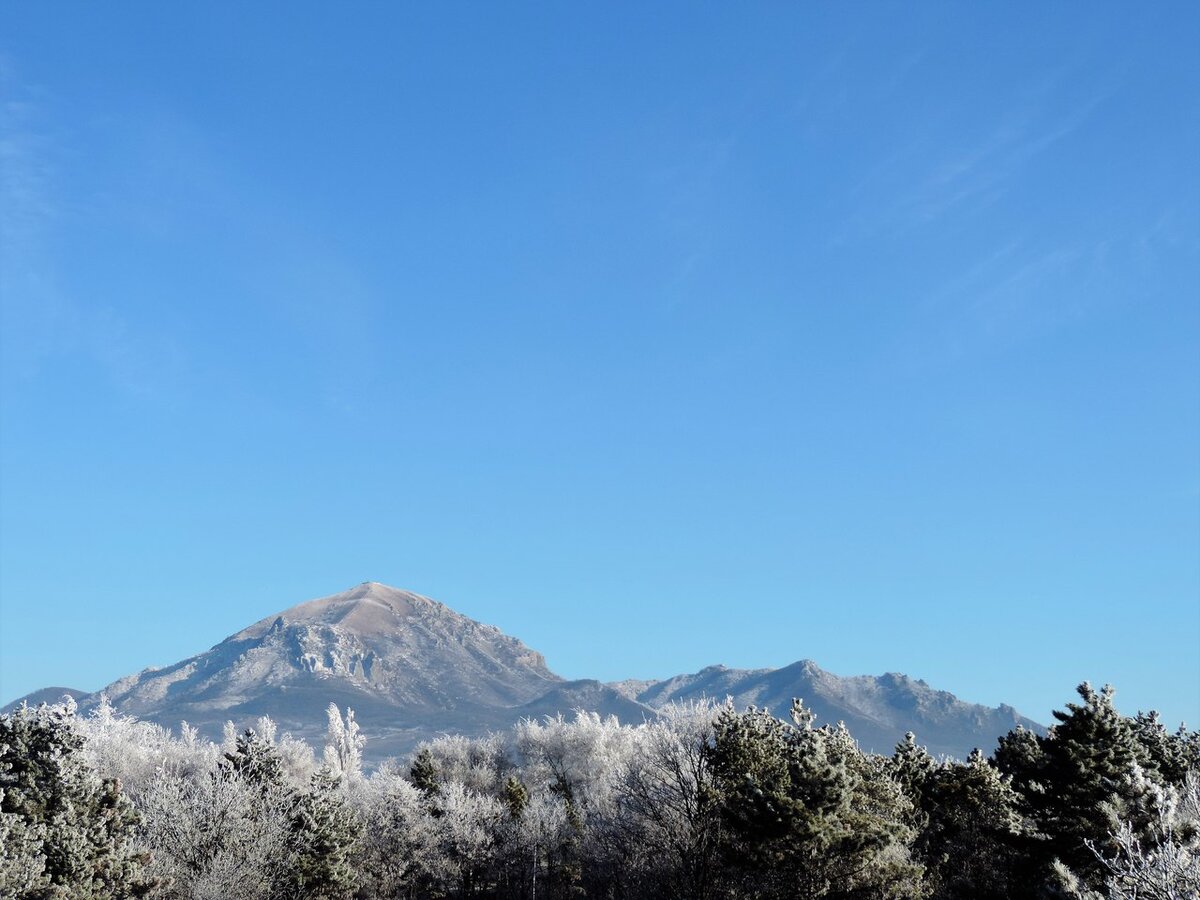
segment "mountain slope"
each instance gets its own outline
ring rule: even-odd
[[[476,622],[429,598],[376,583],[365,583],[347,591],[298,605],[245,628],[204,653],[164,669],[148,670],[115,682],[106,689],[114,706],[138,716],[152,713],[165,703],[200,711],[238,707],[269,689],[297,691],[318,687],[356,691],[395,705],[450,708],[463,703],[509,706],[533,699],[561,679],[546,668],[543,657],[494,627]]]
[[[377,583],[365,583],[342,593],[306,602],[252,624],[203,653],[167,667],[146,670],[114,682],[104,689],[116,710],[173,727],[183,720],[214,736],[230,718],[240,725],[266,713],[297,735],[318,743],[324,730],[325,710],[331,701],[353,709],[374,744],[372,755],[403,751],[433,733],[507,727],[515,717],[499,712],[539,698],[562,680],[547,668],[543,656],[492,626],[481,624],[432,599]],[[100,693],[79,701],[85,711]]]
[[[993,709],[961,702],[952,695],[901,675],[838,677],[805,660],[781,669],[735,670],[718,666],[660,681],[629,681],[607,684],[589,680],[566,681],[548,669],[542,656],[517,640],[426,597],[370,581],[336,595],[308,601],[254,623],[206,651],[168,667],[148,669],[117,681],[103,689],[117,711],[175,728],[183,719],[214,738],[228,719],[241,726],[268,714],[285,729],[318,745],[323,737],[328,703],[353,708],[369,740],[366,752],[373,761],[407,752],[419,741],[441,733],[477,734],[506,728],[517,721],[585,709],[635,724],[656,716],[655,709],[673,701],[731,697],[739,707],[754,703],[786,718],[793,697],[802,697],[821,723],[844,721],[866,749],[887,753],[909,729],[934,752],[964,757],[976,745],[990,750],[998,737],[1019,723],[1038,728],[1009,707]],[[60,699],[65,689],[47,689],[25,698],[32,702]],[[100,692],[84,695],[74,691],[82,711],[98,703]]]
[[[632,699],[653,708],[677,701],[732,698],[737,708],[753,705],[767,708],[782,718],[788,718],[793,697],[799,697],[816,715],[818,725],[843,721],[865,750],[888,754],[905,732],[911,730],[931,752],[965,758],[975,746],[989,753],[998,737],[1019,725],[1040,732],[1041,726],[1006,705],[994,708],[963,702],[948,692],[935,690],[924,682],[899,674],[845,677],[826,672],[810,660],[802,660],[780,669],[740,670],[715,665],[690,675],[682,675],[660,681],[627,681],[611,685]]]

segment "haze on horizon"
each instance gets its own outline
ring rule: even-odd
[[[1200,64],[1200,11],[1193,5],[1054,7],[691,5],[355,7],[9,4],[0,11],[0,703],[51,684],[94,690],[120,676],[193,655],[266,615],[369,579],[417,591],[522,639],[567,678],[665,677],[718,663],[751,669],[811,658],[837,674],[903,672],[976,703],[1007,703],[1043,723],[1083,679],[1114,683],[1122,711],[1158,708],[1168,722],[1200,723]]]

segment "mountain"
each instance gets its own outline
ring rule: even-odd
[[[1019,725],[1040,732],[1042,727],[1005,704],[994,708],[963,702],[950,693],[931,688],[927,683],[901,674],[843,677],[824,671],[809,659],[778,669],[739,670],[718,666],[660,681],[626,681],[611,685],[630,699],[654,708],[671,702],[731,698],[738,708],[753,705],[767,708],[783,719],[789,716],[793,697],[799,697],[816,715],[818,724],[843,721],[864,749],[888,754],[905,731],[913,731],[932,753],[964,757],[975,747],[990,751],[999,737]]]
[[[64,687],[47,687],[33,692],[4,707],[0,711],[6,713],[22,703],[26,703],[32,707],[43,703],[52,704],[60,703],[64,697],[69,696],[75,700],[88,697],[90,692]]]
[[[21,699],[34,703],[71,693],[85,712],[105,693],[117,711],[175,728],[183,719],[214,738],[228,719],[241,726],[268,714],[285,730],[320,745],[329,702],[354,709],[368,739],[367,754],[373,761],[405,753],[421,740],[442,733],[478,734],[508,727],[517,721],[585,709],[634,724],[655,717],[657,708],[674,701],[731,697],[739,707],[754,703],[786,717],[793,696],[801,696],[822,722],[844,721],[866,749],[887,753],[908,729],[934,752],[964,757],[975,745],[990,750],[997,737],[1019,724],[1039,728],[1007,705],[994,709],[967,703],[904,675],[838,677],[805,660],[781,669],[739,670],[717,666],[659,681],[567,681],[549,670],[542,655],[492,626],[479,623],[430,598],[369,581],[336,595],[305,602],[252,624],[203,653],[164,668],[151,668],[121,679],[93,694],[50,688]]]

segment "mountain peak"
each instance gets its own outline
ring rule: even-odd
[[[842,677],[826,671],[807,658],[780,669],[741,670],[719,665],[660,681],[631,680],[608,686],[589,680],[566,682],[547,668],[544,658],[521,641],[420,594],[369,580],[332,595],[304,601],[258,621],[205,652],[162,668],[148,669],[111,683],[103,690],[117,710],[171,726],[184,719],[215,737],[225,722],[269,714],[285,729],[319,742],[329,702],[351,707],[371,737],[375,758],[409,749],[418,740],[443,731],[477,733],[508,726],[518,719],[586,709],[638,723],[673,701],[732,698],[737,707],[754,705],[786,718],[797,696],[825,723],[844,721],[865,748],[887,753],[906,731],[914,731],[931,752],[965,757],[973,746],[987,746],[1018,723],[1037,731],[1038,726],[1007,706],[995,709],[969,704],[901,674]],[[27,699],[59,700],[64,689],[50,689]],[[98,693],[80,697],[81,710],[98,701]]]
[[[547,668],[543,656],[516,639],[420,594],[376,582],[363,582],[339,593],[308,600],[257,621],[207,651],[160,670],[150,670],[116,681],[105,689],[113,704],[124,712],[168,722],[186,721],[213,731],[226,719],[250,710],[267,710],[286,728],[302,731],[321,721],[329,701],[354,707],[362,723],[375,725],[380,733],[397,730],[397,724],[416,717],[424,721],[461,714],[452,711],[510,709],[544,694],[562,680]]]
[[[402,629],[414,621],[440,619],[465,625],[471,621],[438,602],[422,595],[377,582],[364,582],[342,592],[306,601],[260,620],[232,637],[236,640],[255,639],[277,627],[299,624],[337,626],[344,630],[361,635],[379,635]]]

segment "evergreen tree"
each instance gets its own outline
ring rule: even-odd
[[[1032,885],[1038,879],[1030,873],[1029,844],[1018,808],[1020,799],[1005,776],[976,749],[965,763],[951,762],[938,767],[930,774],[920,801],[927,821],[918,841],[918,852],[927,869],[927,876],[937,900],[971,897],[977,900],[1013,900],[1034,895]]]
[[[50,887],[50,877],[46,870],[46,857],[43,850],[46,837],[46,828],[44,824],[31,822],[24,817],[15,813],[4,812],[4,792],[0,790],[0,898],[29,898],[46,896]]]
[[[1140,765],[1146,757],[1128,720],[1118,713],[1113,703],[1113,689],[1109,686],[1098,692],[1085,682],[1077,688],[1083,703],[1068,703],[1066,712],[1054,711],[1057,723],[1041,743],[1046,757],[1046,791],[1037,814],[1040,829],[1048,835],[1055,856],[1086,880],[1098,870],[1094,858],[1084,841],[1104,841],[1117,827],[1117,819],[1129,820],[1136,830],[1155,814],[1147,804],[1154,802]]]
[[[4,896],[28,900],[111,900],[145,896],[156,884],[142,875],[146,857],[135,850],[132,841],[138,816],[116,780],[100,778],[83,760],[83,740],[75,728],[73,709],[43,705],[33,709],[23,706],[11,715],[0,716],[0,826],[4,848],[0,856],[0,885],[6,886]]]
[[[908,823],[921,833],[927,826],[929,819],[926,809],[931,783],[940,767],[924,746],[918,745],[913,732],[907,732],[903,741],[897,743],[891,761],[892,775],[910,801],[912,808]]]
[[[722,838],[726,863],[737,883],[735,890],[762,897],[816,898],[855,897],[923,897],[919,866],[910,861],[907,844],[915,834],[903,819],[911,814],[911,805],[893,778],[887,760],[866,757],[843,727],[812,729],[812,715],[797,702],[793,710],[794,725],[785,724],[766,711],[752,708],[741,714],[727,706],[716,718],[712,762],[724,825]]]
[[[1195,733],[1189,733],[1182,725],[1177,732],[1171,733],[1166,730],[1155,710],[1148,713],[1139,713],[1130,723],[1134,737],[1142,749],[1141,757],[1145,768],[1165,784],[1183,786],[1189,772],[1194,771],[1200,772],[1200,744]]]
[[[431,752],[428,748],[422,748],[417,754],[410,768],[409,776],[412,783],[419,790],[430,800],[436,797],[440,790],[438,771],[436,763]]]
[[[298,798],[291,814],[290,843],[294,859],[291,877],[298,896],[311,900],[339,900],[353,896],[358,881],[352,858],[361,829],[352,811],[338,793],[339,778],[326,766],[313,775],[311,789]]]
[[[242,734],[236,737],[234,750],[223,755],[222,770],[228,777],[235,777],[264,791],[289,791],[282,759],[269,738],[261,735],[252,729],[246,729]]]
[[[1037,734],[1018,725],[1016,729],[1001,737],[992,756],[992,761],[1004,776],[1009,778],[1012,786],[1028,805],[1036,805],[1045,791],[1046,768],[1047,762],[1041,739]]]
[[[1113,690],[1109,685],[1098,691],[1085,682],[1077,688],[1082,703],[1068,703],[1066,711],[1053,711],[1056,723],[1043,738],[1019,729],[1002,738],[993,759],[1021,797],[1020,807],[1040,842],[1035,851],[1046,879],[1067,882],[1077,880],[1086,888],[1098,888],[1102,880],[1101,867],[1088,842],[1103,854],[1122,824],[1132,829],[1135,836],[1148,838],[1163,799],[1163,787],[1155,781],[1160,777],[1160,767],[1170,770],[1172,761],[1169,749],[1154,746],[1160,739],[1156,722],[1149,718],[1139,724],[1120,715],[1113,703]]]
[[[509,776],[505,781],[502,792],[502,799],[511,819],[515,821],[520,819],[529,802],[529,792],[523,783],[515,776]]]

